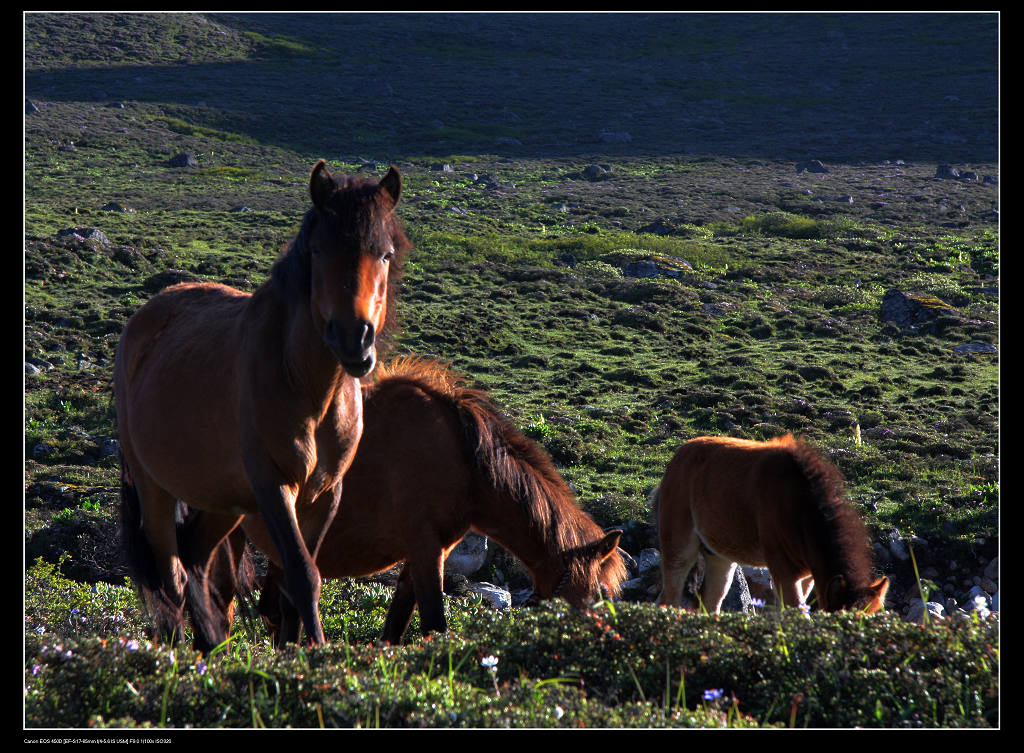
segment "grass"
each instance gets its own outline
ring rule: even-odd
[[[821,134],[787,135],[786,124],[809,119],[747,103],[728,52],[754,33],[777,44],[788,30],[753,28],[743,17],[698,19],[670,34],[633,16],[651,56],[706,49],[716,64],[695,90],[731,127],[695,124],[685,154],[677,148],[681,125],[662,116],[683,84],[649,72],[600,28],[586,42],[564,33],[565,55],[624,66],[615,77],[639,104],[633,124],[612,128],[592,100],[592,72],[547,59],[520,17],[501,18],[502,31],[520,28],[518,45],[495,46],[497,19],[481,15],[472,38],[476,83],[498,80],[493,66],[540,66],[524,100],[505,70],[508,111],[465,104],[464,72],[446,58],[466,36],[431,16],[388,16],[398,31],[361,16],[182,16],[39,14],[28,19],[26,94],[41,105],[25,127],[25,360],[41,369],[25,381],[25,718],[27,727],[307,727],[998,726],[998,621],[902,622],[899,612],[919,587],[966,604],[966,585],[999,550],[999,354],[955,354],[958,343],[999,343],[997,186],[934,179],[936,159],[951,159],[937,138],[907,138],[943,152],[885,164],[900,133],[855,143],[827,113],[822,123],[859,152],[814,176],[792,169]],[[583,616],[558,603],[497,613],[470,599],[448,599],[449,634],[386,649],[377,643],[391,587],[363,579],[326,583],[321,608],[330,647],[274,653],[259,625],[239,623],[230,644],[210,658],[151,644],[148,620],[126,581],[117,542],[118,475],[110,384],[115,346],[126,319],[162,286],[179,279],[213,280],[250,291],[264,280],[276,253],[294,234],[308,205],[308,170],[322,156],[340,173],[397,163],[405,179],[399,214],[415,246],[400,289],[398,352],[437,356],[489,393],[517,425],[550,453],[583,506],[601,525],[626,527],[631,554],[652,545],[646,499],[678,445],[702,433],[765,439],[792,430],[819,446],[838,465],[876,543],[915,534],[914,563],[879,562],[892,581],[890,614],[869,618],[846,615],[700,615],[656,608],[642,592]],[[965,16],[958,62],[945,81],[963,102],[901,120],[964,135],[961,154],[980,174],[997,170],[985,149],[984,86],[965,85],[957,70],[984,71],[985,23]],[[893,287],[936,301],[934,329],[906,332],[880,319],[881,299]],[[920,35],[901,34],[889,76],[899,78],[935,58],[941,18],[920,17]],[[649,259],[678,276],[639,279],[622,274],[625,263]],[[854,45],[860,52],[901,29],[888,15]],[[632,132],[631,146],[582,141],[608,129]],[[98,227],[109,244],[56,235],[68,227]],[[167,169],[166,159],[186,149],[198,154],[199,169]],[[856,115],[861,70],[844,73]],[[331,84],[314,112],[294,102]],[[583,177],[591,163],[612,168],[602,181]],[[135,211],[122,214],[101,209],[114,200]],[[177,82],[191,55],[187,94]],[[485,188],[481,175],[492,175],[507,187]],[[434,70],[434,89],[412,85]],[[786,102],[787,92],[765,92],[766,101]]]

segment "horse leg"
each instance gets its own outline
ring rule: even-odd
[[[298,643],[300,620],[296,609],[289,599],[285,596],[280,587],[284,574],[280,567],[269,561],[261,593],[258,609],[268,634],[276,647],[280,648],[289,642]]]
[[[412,570],[407,562],[403,566],[396,587],[384,624],[382,639],[389,644],[400,644],[411,620],[412,614],[417,602],[412,579]]]
[[[657,601],[659,605],[683,607],[683,596],[688,576],[696,563],[699,551],[699,539],[691,525],[688,532],[682,530],[682,538],[674,532],[661,533],[662,555],[661,560],[662,588]]]
[[[259,504],[259,509],[275,547],[280,556],[284,574],[283,591],[295,606],[303,623],[306,636],[313,645],[323,645],[325,641],[318,608],[321,585],[320,575],[303,535],[296,513],[295,504],[298,489],[282,480],[272,460],[259,453],[246,458],[246,467]],[[315,545],[324,532],[317,530]],[[340,500],[340,482],[335,496]]]
[[[142,585],[155,625],[157,635],[174,645],[184,640],[184,621],[185,593],[188,576],[179,554],[177,533],[177,500],[142,474],[135,477],[135,486],[142,505],[142,532],[149,549],[151,560],[149,567],[155,577],[150,583]]]
[[[703,583],[700,590],[704,608],[710,613],[719,615],[721,605],[731,586],[737,564],[717,554],[705,552],[705,570]]]
[[[205,654],[229,638],[234,609],[234,598],[238,589],[237,568],[244,549],[245,538],[238,526],[241,518],[194,511],[179,532],[179,545],[188,574],[187,603],[192,619],[195,648]]]
[[[417,559],[414,564],[411,559],[406,563],[405,569],[412,567],[411,577],[416,603],[418,604],[421,630],[424,637],[432,631],[444,633],[449,629],[445,614],[443,592],[444,560],[447,553],[439,545],[431,556]]]

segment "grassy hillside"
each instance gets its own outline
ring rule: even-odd
[[[25,360],[26,726],[339,726],[986,725],[998,724],[998,622],[910,625],[899,616],[921,587],[961,604],[999,548],[998,183],[995,15],[374,15],[27,14],[25,26]],[[764,439],[793,430],[829,453],[882,550],[894,539],[911,542],[923,581],[896,555],[878,562],[893,581],[887,616],[867,619],[815,615],[811,621],[738,615],[714,619],[656,609],[645,590],[588,618],[559,606],[495,613],[460,597],[448,602],[456,635],[385,650],[375,645],[390,589],[371,580],[330,583],[322,607],[331,648],[274,656],[260,628],[241,626],[230,650],[198,666],[198,656],[147,645],[147,622],[125,581],[116,541],[117,463],[110,381],[114,350],[125,320],[162,286],[183,279],[217,280],[249,291],[262,282],[308,206],[307,172],[320,157],[335,171],[379,174],[395,163],[406,178],[399,214],[415,246],[402,284],[397,352],[437,356],[489,392],[521,429],[546,447],[598,523],[625,527],[628,552],[654,545],[646,499],[679,444],[703,433]],[[913,294],[925,324],[911,329],[883,317],[883,299],[893,289]],[[938,179],[940,164],[976,178]],[[494,675],[478,660],[498,656]],[[172,166],[187,151],[196,165]]]

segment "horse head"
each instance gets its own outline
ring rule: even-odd
[[[387,315],[389,269],[405,239],[393,214],[401,193],[401,175],[393,166],[379,182],[336,181],[322,160],[313,168],[310,179],[310,192],[316,216],[307,236],[310,259],[310,300],[314,320],[319,324],[323,341],[349,375],[358,378],[368,375],[376,365],[376,340],[384,325]]]

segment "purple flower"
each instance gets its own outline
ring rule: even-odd
[[[759,598],[752,598],[751,601],[752,606],[756,608],[760,608],[764,606],[765,602]]]
[[[198,660],[195,666],[196,670],[199,674],[201,676],[205,675],[208,669],[207,665],[203,660]]]
[[[724,690],[722,689],[709,689],[704,691],[703,697],[705,701],[712,701],[717,700],[723,696]]]

